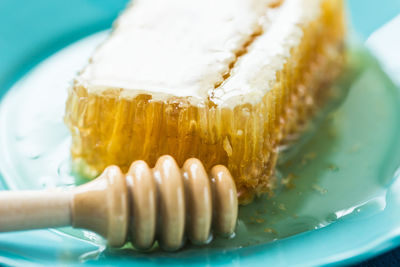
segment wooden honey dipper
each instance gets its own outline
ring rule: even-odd
[[[156,238],[162,248],[169,251],[178,250],[184,243],[186,234],[193,244],[205,244],[210,240],[211,228],[224,235],[233,235],[236,223],[238,210],[237,194],[235,184],[227,168],[220,165],[213,167],[209,178],[201,162],[197,159],[190,159],[186,161],[181,170],[172,156],[161,156],[152,170],[144,161],[134,161],[125,176],[118,167],[114,166],[107,167],[99,177],[88,183],[66,191],[55,190],[35,191],[8,191],[0,192],[0,232],[55,227],[70,226],[87,229],[95,232],[106,238],[110,246],[117,247],[124,245],[126,241],[131,241],[134,247],[143,250],[151,248]]]

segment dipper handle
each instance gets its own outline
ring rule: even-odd
[[[59,227],[71,225],[71,215],[70,204],[72,196],[71,192],[49,191],[2,191],[0,194],[0,232],[15,231],[19,230],[34,229],[53,227]]]
[[[0,193],[0,232],[66,226],[70,225],[77,228],[82,228],[94,231],[107,239],[109,245],[115,247],[122,246],[129,240],[138,249],[149,249],[157,239],[161,247],[166,250],[173,251],[179,249],[184,243],[187,237],[193,244],[205,244],[210,241],[212,229],[216,232],[229,236],[234,233],[238,210],[237,192],[234,181],[226,167],[219,165],[212,168],[209,178],[201,162],[196,159],[188,159],[181,169],[171,156],[162,156],[158,160],[154,168],[150,168],[144,161],[135,161],[125,176],[117,166],[108,166],[99,177],[88,183],[68,191],[6,191]]]

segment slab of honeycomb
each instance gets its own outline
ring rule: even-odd
[[[224,164],[229,168],[237,185],[241,203],[248,203],[254,196],[272,190],[274,182],[273,176],[277,157],[277,147],[285,137],[294,133],[315,111],[315,103],[339,73],[343,62],[344,25],[343,2],[339,0],[286,0],[282,1],[262,0],[189,0],[137,0],[119,18],[109,39],[97,49],[88,65],[77,77],[70,89],[66,107],[65,121],[71,131],[72,139],[71,153],[75,170],[88,177],[94,177],[108,165],[116,164],[126,171],[133,160],[146,160],[151,167],[161,155],[170,154],[181,164],[190,157],[198,157],[208,169],[217,164]]]

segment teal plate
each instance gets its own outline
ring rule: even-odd
[[[352,263],[369,258],[400,244],[400,91],[396,84],[400,86],[400,31],[400,2],[387,0],[385,6],[374,1],[349,0],[348,4],[355,38],[365,42],[367,49],[357,46],[349,52],[352,58],[347,75],[336,84],[332,99],[299,144],[284,153],[277,170],[282,183],[279,194],[272,198],[261,198],[251,205],[241,208],[236,236],[228,240],[217,237],[213,243],[205,247],[188,246],[178,253],[167,253],[156,250],[149,253],[140,253],[127,246],[121,249],[107,249],[102,238],[90,232],[68,228],[0,234],[0,264],[19,266],[51,264],[84,265],[116,265],[135,264],[143,266],[166,265],[205,265],[304,266]],[[106,0],[36,1],[0,1],[0,117],[0,189],[33,189],[74,186],[79,180],[70,173],[68,153],[69,134],[62,122],[66,90],[74,74],[82,67],[93,50],[105,37],[112,22],[127,2]]]

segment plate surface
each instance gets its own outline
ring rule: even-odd
[[[128,248],[120,250],[105,249],[103,240],[92,233],[67,229],[0,234],[0,262],[11,265],[40,264],[55,261],[72,264],[139,264],[151,266],[158,264],[181,265],[188,264],[237,265],[316,265],[363,260],[400,243],[400,145],[400,92],[388,75],[398,84],[400,55],[396,48],[400,46],[400,41],[393,32],[400,28],[400,16],[370,36],[366,44],[380,60],[384,71],[368,53],[354,51],[358,73],[337,87],[348,94],[317,123],[318,130],[308,136],[293,155],[288,155],[286,161],[280,164],[280,175],[295,185],[290,189],[283,187],[281,193],[273,199],[260,199],[256,203],[241,209],[237,237],[228,241],[219,238],[210,246],[202,248],[189,247],[176,254],[158,252],[139,254]],[[24,36],[15,34],[11,28],[5,29],[6,35],[17,39],[7,41],[18,43],[14,48],[0,46],[10,53],[1,52],[0,73],[0,166],[1,173],[0,187],[18,189],[64,186],[72,186],[77,181],[69,172],[68,153],[69,141],[68,132],[62,122],[66,89],[75,73],[82,67],[93,50],[105,37],[107,32],[92,34],[108,27],[125,1],[87,1],[74,1],[53,13],[57,5],[63,5],[61,1],[51,4],[41,0],[39,4],[27,1],[26,21],[33,21],[45,12],[41,19],[31,26],[39,29]],[[374,24],[363,15],[373,9],[373,2],[349,1],[350,9],[358,11],[351,14],[359,38],[364,39],[380,24],[391,18],[400,7],[396,0],[388,4],[387,13],[374,19]],[[19,9],[16,2],[0,3],[0,15]],[[45,2],[49,12],[40,8]],[[31,42],[17,42],[27,37]],[[48,21],[55,22],[43,28]],[[6,16],[12,23],[17,20]],[[79,7],[79,12],[73,12],[75,7]],[[357,8],[369,6],[368,10]]]

